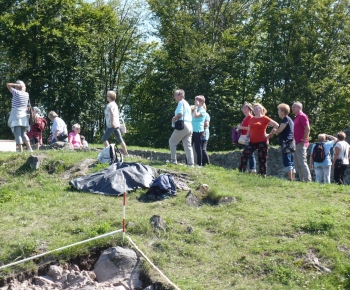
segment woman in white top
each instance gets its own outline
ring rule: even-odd
[[[15,83],[7,83],[7,87],[11,93],[13,97],[12,98],[12,107],[9,119],[8,120],[8,124],[12,131],[15,137],[16,142],[19,152],[23,152],[23,143],[25,143],[28,151],[32,152],[32,149],[30,145],[29,139],[26,133],[30,128],[29,123],[27,112],[27,107],[29,98],[29,94],[26,91],[26,87],[23,81],[18,81]]]
[[[350,148],[349,144],[345,141],[346,135],[344,132],[338,132],[337,137],[339,141],[335,144],[334,149],[334,155],[333,160],[332,167],[334,170],[334,181],[340,185],[344,184],[344,174],[349,164],[349,148]],[[343,163],[339,168],[335,168],[335,164],[337,159],[342,159]]]
[[[174,98],[177,103],[177,105],[174,116],[171,121],[174,127],[175,122],[179,120],[184,120],[184,128],[181,130],[174,129],[174,130],[169,140],[169,144],[171,152],[171,162],[177,165],[176,147],[179,142],[182,141],[184,149],[186,154],[187,164],[190,167],[194,167],[194,159],[191,142],[193,133],[192,120],[191,108],[188,103],[185,99],[185,94],[184,90],[180,89],[174,92]]]
[[[114,133],[115,137],[116,135],[117,142],[121,145],[124,155],[127,156],[128,154],[127,148],[122,136],[120,129],[119,112],[118,106],[117,105],[115,101],[117,96],[115,92],[113,91],[108,91],[107,94],[107,99],[108,103],[106,107],[105,112],[106,125],[107,127],[103,137],[103,142],[105,147],[109,146],[108,138]]]
[[[52,137],[50,145],[58,141],[67,142],[68,140],[68,132],[66,123],[60,118],[56,112],[52,111],[50,111],[48,115],[48,117],[53,123],[52,128],[51,126]]]

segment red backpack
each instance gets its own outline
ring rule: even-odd
[[[38,118],[37,122],[39,130],[42,131],[44,131],[46,127],[47,123],[46,119],[44,118]]]

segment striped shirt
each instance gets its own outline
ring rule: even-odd
[[[26,108],[28,104],[29,96],[28,92],[17,90],[13,88],[11,88],[11,92],[13,96],[12,101],[12,108]]]

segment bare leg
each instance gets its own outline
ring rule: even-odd
[[[25,142],[27,149],[27,150],[32,151],[32,149],[29,141],[25,141]]]
[[[19,152],[23,152],[23,148],[22,144],[17,144]]]
[[[128,155],[127,147],[126,146],[125,142],[124,142],[120,143],[120,144],[124,153],[124,155]]]
[[[287,173],[288,177],[288,180],[294,180],[295,176],[294,175],[293,170],[289,170]]]
[[[35,144],[36,148],[36,150],[39,150],[40,146],[39,142]]]
[[[105,147],[108,147],[109,146],[109,142],[107,141],[105,141],[104,144]]]

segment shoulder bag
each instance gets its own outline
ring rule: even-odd
[[[182,120],[177,120],[175,123],[175,129],[179,130],[183,130],[184,128],[184,121]],[[183,118],[185,114],[185,110],[184,106],[183,101],[181,101],[184,109],[183,110],[184,114],[183,112]]]
[[[36,124],[36,113],[33,109],[30,102],[30,99],[28,99],[27,112],[29,121],[29,125],[33,125]]]
[[[346,151],[344,151],[344,157],[342,158],[338,158],[335,163],[334,168],[338,169],[342,167],[343,163],[343,158],[347,157],[346,156]]]
[[[121,134],[125,134],[127,131],[125,123],[123,118],[121,116],[120,119],[121,123],[120,121],[120,127],[119,127]]]

